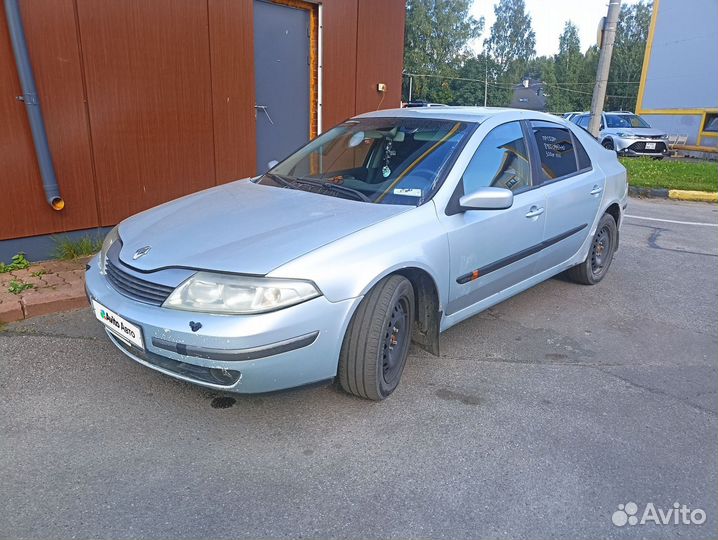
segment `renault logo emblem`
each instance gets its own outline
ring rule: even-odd
[[[139,248],[133,255],[131,259],[136,260],[144,256],[151,250],[151,246],[145,246],[141,248]]]

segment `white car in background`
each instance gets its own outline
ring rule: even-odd
[[[603,113],[598,141],[607,149],[616,151],[619,156],[648,156],[657,159],[661,159],[669,154],[668,143],[668,136],[665,132],[653,128],[641,117],[631,112],[618,111]],[[590,119],[590,113],[585,113],[571,116],[570,120],[586,130],[588,130]]]

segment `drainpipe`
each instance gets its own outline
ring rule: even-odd
[[[60,194],[49,146],[32,68],[26,41],[18,0],[4,0],[4,6],[19,78],[21,84],[23,95],[17,97],[18,101],[23,101],[25,105],[32,135],[47,202],[53,209],[58,211],[63,209],[65,204]]]

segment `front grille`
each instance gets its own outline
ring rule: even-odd
[[[157,306],[161,306],[175,288],[154,283],[140,279],[124,271],[118,266],[113,264],[108,258],[106,261],[106,274],[109,282],[120,293],[135,300],[145,303]]]
[[[662,153],[666,151],[666,146],[664,142],[655,142],[655,149],[646,149],[646,142],[642,141],[637,142],[629,146],[629,149],[636,152],[647,153]]]

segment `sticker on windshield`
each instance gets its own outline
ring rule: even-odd
[[[422,190],[418,188],[396,188],[392,191],[394,195],[408,196],[411,197],[422,197]]]

